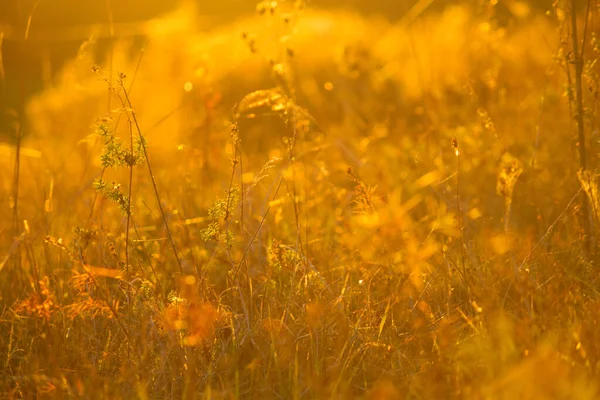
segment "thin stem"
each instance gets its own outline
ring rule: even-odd
[[[578,46],[577,23],[574,7],[574,0],[572,0],[571,20],[572,28],[572,41],[574,58],[575,72],[576,117],[578,128],[579,151],[580,159],[580,167],[586,170],[586,156],[584,124],[583,116],[584,118],[582,87],[583,61],[582,54],[579,54]]]
[[[133,130],[131,120],[129,122],[130,152],[131,158],[129,164],[129,178],[128,187],[127,212],[125,238],[125,271],[128,280],[129,278],[129,267],[130,263],[129,250],[129,243],[131,215],[131,200],[132,196],[133,174],[133,169],[134,165],[133,158],[134,151],[133,140]],[[127,281],[127,289],[126,293],[128,301],[128,321],[131,325],[132,315],[132,307],[129,286],[129,281]]]
[[[460,204],[460,153],[457,146],[456,150],[457,170],[456,195],[457,219],[460,241],[460,250],[462,269],[463,277],[468,288],[465,258],[465,247],[463,234],[462,217],[462,212]]]
[[[183,275],[183,269],[181,261],[169,227],[165,213],[163,208],[155,179],[152,170],[148,154],[137,118],[127,91],[123,85],[121,85],[126,100],[129,108],[130,108],[132,117],[138,134],[142,144],[141,146],[143,151],[155,195],[161,215],[166,231],[168,239],[170,243],[180,271]]]
[[[571,31],[575,71],[575,89],[576,111],[576,117],[578,129],[578,144],[580,163],[580,169],[587,170],[586,149],[586,141],[584,127],[584,112],[582,86],[583,64],[583,52],[580,54],[578,49],[577,18],[575,11],[575,0],[571,0]],[[587,197],[584,195],[582,198],[582,210],[584,217],[585,246],[588,251],[590,250],[591,233],[591,226],[589,206]]]

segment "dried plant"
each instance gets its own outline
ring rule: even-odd
[[[229,7],[212,28],[196,17],[205,5],[190,2],[171,14],[134,26],[144,38],[120,37],[134,25],[114,23],[105,60],[102,32],[84,42],[75,58],[47,77],[53,85],[26,102],[20,140],[0,146],[0,203],[9,211],[0,214],[0,398],[48,398],[181,399],[446,398],[595,399],[600,395],[599,296],[595,229],[600,223],[597,164],[600,160],[597,129],[600,69],[594,4],[574,7],[570,0],[556,1],[548,11],[523,1],[477,3],[476,7],[424,1],[402,12],[403,3],[355,2],[365,13],[319,8],[315,1],[260,1],[247,17]],[[0,67],[8,88],[12,88],[13,71]],[[107,1],[115,18],[123,10]]]

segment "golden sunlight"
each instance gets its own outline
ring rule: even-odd
[[[127,1],[19,0],[0,5],[0,397],[8,399],[82,398],[139,399],[596,399],[600,397],[600,280],[598,276],[600,224],[598,105],[600,98],[599,10],[594,2],[535,0],[317,0]]]

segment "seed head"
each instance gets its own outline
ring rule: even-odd
[[[451,146],[453,150],[454,148],[455,154],[457,157],[461,154],[460,153],[458,142],[456,138],[454,136],[451,140]]]

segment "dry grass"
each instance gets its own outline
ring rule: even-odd
[[[563,24],[564,10],[514,19],[508,26],[498,26],[491,7],[484,14],[457,6],[396,25],[346,12],[317,11],[284,1],[272,10],[266,1],[257,14],[205,33],[196,31],[193,11],[183,10],[149,24],[143,57],[133,41],[118,40],[113,47],[112,64],[96,62],[92,42],[55,77],[54,86],[28,101],[29,130],[22,149],[18,237],[13,237],[11,208],[13,148],[0,147],[0,250],[0,394],[1,398],[230,399],[246,398],[485,399],[592,399],[600,397],[599,297],[597,235],[586,251],[581,203],[586,194],[598,223],[597,154],[597,55],[593,23],[588,29],[584,78],[589,170],[579,171],[570,79],[568,28]]]

